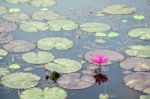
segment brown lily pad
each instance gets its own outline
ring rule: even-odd
[[[61,76],[57,81],[60,86],[67,89],[82,89],[92,86],[95,82],[95,81],[94,77],[93,77],[89,75],[82,75],[79,73],[72,73],[70,74],[66,74]]]
[[[120,66],[124,69],[131,70],[129,69],[133,69],[135,71],[149,71],[150,69],[150,59],[146,59],[142,58],[132,57],[133,58],[128,58],[121,62]]]
[[[34,43],[26,41],[20,40],[16,40],[12,41],[2,47],[8,51],[13,52],[26,52],[31,50],[35,48],[36,47]]]
[[[0,44],[8,43],[9,42],[13,40],[15,38],[11,35],[6,33],[0,33]]]
[[[17,29],[17,25],[15,23],[6,21],[1,21],[0,24],[0,32],[4,33],[11,32]]]

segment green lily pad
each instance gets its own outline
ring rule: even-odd
[[[0,68],[0,77],[6,75],[10,73],[6,68]]]
[[[42,64],[50,62],[54,59],[53,53],[52,55],[50,52],[40,51],[36,52],[38,53],[34,52],[29,52],[22,55],[22,59],[28,63],[35,64]]]
[[[111,38],[114,37],[119,36],[119,34],[115,32],[110,32],[107,36]]]
[[[96,36],[100,37],[98,36],[102,37],[106,37],[107,36],[106,33],[100,32],[96,32],[95,36]]]
[[[77,28],[78,27],[78,23],[77,25],[74,21],[62,19],[58,19],[56,20],[52,20],[48,22],[49,28],[49,30],[54,31],[60,31],[61,29],[68,30],[73,30]]]
[[[142,91],[145,92],[143,93],[150,94],[150,88],[148,88]]]
[[[11,69],[15,69],[13,70],[17,69],[20,69],[20,65],[18,64],[13,64],[9,65],[10,70]]]
[[[80,26],[81,30],[88,32],[103,32],[107,31],[111,29],[111,26],[110,25],[105,23],[100,23],[92,22],[90,23],[85,23],[81,25]]]
[[[7,55],[9,53],[3,49],[0,49],[0,58],[3,59],[3,57]]]
[[[150,40],[150,28],[136,28],[138,29],[134,29],[129,32],[128,35],[132,37],[138,37],[140,39],[146,40]]]
[[[36,20],[52,20],[57,19],[61,16],[60,15],[52,11],[44,10],[42,10],[38,12],[32,14],[32,18]]]
[[[13,13],[17,13],[21,11],[21,9],[17,8],[10,8],[8,11],[8,12]]]
[[[20,25],[20,29],[26,32],[33,32],[44,31],[48,29],[49,28],[47,24],[45,23],[40,22],[36,21],[27,21],[29,22],[25,22]]]
[[[45,69],[46,68],[51,71],[55,71],[59,73],[70,73],[75,72],[81,69],[82,67],[82,65],[77,61],[69,59],[61,58],[60,59],[56,59],[52,62],[54,63],[49,63],[45,65]]]
[[[150,95],[140,95],[140,99],[150,99]]]
[[[46,87],[47,88],[43,88],[45,89],[43,90],[39,88],[34,88],[23,91],[20,96],[20,99],[67,99],[67,93],[64,89],[57,87],[50,88]]]
[[[102,44],[106,42],[105,40],[101,39],[96,39],[95,42],[98,43]]]
[[[103,33],[105,32],[96,32],[95,36],[100,37],[107,37],[112,38],[118,36],[119,36],[119,34],[115,32]]]
[[[134,13],[136,10],[136,8],[132,7],[128,7],[127,5],[121,4],[115,4],[117,5],[113,5],[103,8],[101,12],[101,13],[108,14],[119,14],[124,15]]]
[[[33,6],[38,7],[48,7],[53,5],[56,4],[56,0],[30,0],[30,4]]]
[[[0,6],[0,15],[2,15],[6,13],[7,13],[8,10],[7,7],[3,6]]]
[[[14,74],[10,74],[2,77],[1,79],[1,83],[5,86],[10,88],[19,89],[24,89],[31,88],[37,85],[40,79],[40,77],[34,74],[28,73],[12,73]]]
[[[145,16],[143,15],[134,15],[133,18],[137,20],[141,20],[145,19]]]
[[[40,39],[37,43],[37,47],[44,50],[51,50],[52,48],[56,48],[58,50],[66,50],[73,47],[73,42],[70,40],[66,38],[58,37],[48,37],[46,38]]]
[[[132,45],[128,47],[129,48],[125,50],[126,54],[131,56],[144,57],[150,57],[150,46],[148,45]]]
[[[100,94],[99,95],[99,99],[109,99],[109,95],[107,94],[102,93]]]
[[[6,2],[14,4],[21,3],[25,3],[31,1],[29,0],[5,0]]]

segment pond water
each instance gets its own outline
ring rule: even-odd
[[[145,0],[57,0],[57,3],[53,6],[48,7],[49,10],[59,14],[64,18],[75,22],[80,25],[89,22],[97,22],[110,24],[112,28],[106,32],[116,32],[120,35],[112,38],[107,37],[103,39],[107,42],[103,43],[96,43],[95,40],[99,38],[94,35],[94,33],[90,33],[83,31],[79,28],[69,31],[64,30],[56,31],[52,31],[48,30],[44,31],[39,31],[34,33],[30,33],[23,31],[19,28],[20,22],[16,22],[18,26],[16,30],[11,32],[10,34],[13,35],[16,40],[23,40],[32,42],[36,44],[38,40],[43,38],[50,37],[63,37],[72,40],[73,44],[73,47],[67,50],[62,51],[54,49],[50,51],[56,58],[66,58],[78,61],[79,62],[83,62],[87,61],[82,57],[85,53],[91,50],[97,50],[106,49],[115,51],[122,54],[126,58],[132,57],[125,53],[125,49],[130,45],[138,44],[145,45],[150,45],[149,40],[141,40],[137,38],[129,37],[128,32],[133,29],[143,27],[150,27],[150,21],[149,19],[150,15],[150,2]],[[110,64],[101,72],[108,76],[108,81],[99,85],[100,84],[96,83],[94,85],[87,88],[79,89],[65,89],[68,95],[67,99],[99,99],[99,94],[105,92],[109,95],[109,99],[139,99],[139,95],[145,95],[141,91],[137,91],[125,85],[124,80],[123,81],[125,75],[123,73],[124,70],[119,66],[121,61],[117,61]],[[7,69],[9,65],[16,63],[22,67],[18,70],[13,70],[9,69],[11,73],[18,72],[25,72],[24,69],[29,69],[26,72],[36,74],[41,77],[39,84],[35,87],[42,88],[47,86],[51,86],[44,78],[46,74],[42,68],[46,64],[34,65],[26,62],[21,59],[21,55],[25,53],[9,52],[7,56],[3,57],[0,61],[0,66]],[[102,16],[97,16],[98,12],[105,7],[117,4],[126,4],[127,6],[136,7],[136,12],[131,14],[123,15],[112,15],[110,14]],[[22,3],[16,4],[8,3],[3,0],[0,0],[0,6],[4,6],[10,8],[20,8],[22,12],[24,12],[30,15],[40,10],[43,7],[36,7],[32,6],[28,3]],[[3,84],[0,84],[0,99],[20,99],[18,94],[21,94],[23,90],[12,89],[4,86]],[[135,15],[144,15],[145,19],[141,20],[137,20],[132,17]],[[79,71],[75,71],[80,73],[88,67],[90,63],[86,62]],[[33,52],[42,51],[42,49],[36,48],[32,50]],[[0,48],[3,48],[4,44],[0,44]],[[53,84],[53,86],[60,86],[57,84]],[[29,19],[30,22],[34,19]],[[42,21],[47,23],[47,20]],[[39,99],[44,99],[43,97]],[[147,97],[143,99],[148,99]],[[3,18],[0,19],[3,20]]]

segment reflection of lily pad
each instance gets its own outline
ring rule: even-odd
[[[13,13],[17,13],[21,11],[21,9],[17,8],[10,8],[8,11],[8,12]]]
[[[44,31],[48,29],[48,25],[45,23],[40,22],[36,21],[29,21],[24,23],[23,23],[20,25],[20,29],[26,32],[38,32],[39,30]]]
[[[8,68],[13,69],[20,69],[20,65],[18,64],[12,64],[8,66],[10,67]]]
[[[88,52],[84,54],[84,58],[89,62],[92,63],[92,58],[99,54],[101,54],[107,57],[108,58],[108,62],[105,64],[110,64],[114,61],[120,61],[124,59],[124,56],[121,54],[117,52],[111,50],[103,49],[101,50],[93,50]],[[103,65],[105,65],[104,63]]]
[[[7,7],[1,6],[0,7],[0,15],[2,15],[8,12],[6,11],[8,10]]]
[[[5,75],[9,74],[9,71],[5,68],[0,68],[0,77]]]
[[[103,23],[96,23],[92,22],[94,23],[90,22],[92,23],[87,23],[80,25],[81,30],[88,32],[102,32],[107,31],[112,28],[111,27],[109,24]]]
[[[121,62],[120,66],[124,69],[130,70],[128,69],[134,69],[134,71],[149,71],[150,69],[150,59],[138,58],[129,58],[125,59],[125,60]]]
[[[4,33],[7,32],[11,32],[17,29],[17,25],[15,23],[6,21],[1,21],[0,24],[0,32]]]
[[[49,28],[49,30],[54,31],[60,31],[61,29],[68,30],[73,30],[77,28],[78,26],[79,25],[74,22],[70,20],[67,20],[59,19],[57,20],[52,20],[48,22]]]
[[[38,48],[45,50],[51,50],[52,48],[56,48],[58,50],[66,50],[72,47],[73,46],[73,42],[70,40],[66,38],[56,37],[50,37],[48,38],[44,38],[39,40],[37,43]]]
[[[69,74],[66,74],[61,76],[57,81],[60,86],[67,89],[83,89],[91,86],[95,83],[95,79],[91,76],[87,75],[82,75],[78,73],[73,73]]]
[[[13,40],[15,38],[11,35],[6,33],[0,33],[0,44],[8,43],[9,42]]]
[[[55,0],[31,0],[30,3],[32,6],[38,7],[42,6],[40,7],[48,7],[53,5],[57,3],[56,2]]]
[[[2,77],[1,82],[4,86],[11,88],[20,89],[25,89],[33,87],[37,85],[40,79],[41,78],[36,75],[29,73],[12,73],[14,74],[7,75]]]
[[[34,88],[27,90],[23,91],[20,96],[20,99],[67,99],[67,93],[64,89],[57,87],[50,88],[46,87],[46,88],[43,89],[45,90],[42,90],[38,88]]]
[[[6,2],[15,4],[20,3],[24,3],[29,1],[31,0],[5,0]]]
[[[150,95],[140,95],[140,99],[150,99]]]
[[[118,4],[116,5],[112,5],[102,9],[102,13],[109,14],[119,14],[123,15],[124,14],[128,14],[132,13],[136,11],[136,8],[132,7],[128,7],[127,5],[122,4]]]
[[[46,52],[38,51],[40,52],[35,53],[37,52],[29,52],[22,55],[22,59],[28,63],[37,64],[42,64],[50,62],[54,59],[54,57],[50,52]]]
[[[3,49],[0,49],[0,59],[4,59],[2,58],[8,54],[8,52]]]
[[[150,57],[150,46],[146,45],[132,45],[128,47],[128,50],[127,48],[125,52],[127,52],[125,53],[131,56],[144,57]]]
[[[42,10],[38,12],[32,14],[32,18],[36,20],[52,20],[56,19],[60,17],[59,14],[53,12],[53,11]]]
[[[150,73],[146,72],[136,72],[131,74],[130,74],[126,76],[125,75],[124,81],[127,86],[136,90],[142,91],[143,92],[145,90],[150,88]]]
[[[81,69],[82,67],[82,65],[77,61],[69,59],[61,58],[63,59],[59,58],[61,59],[55,59],[53,62],[55,63],[49,63],[45,65],[46,68],[51,71],[55,71],[59,73],[68,73],[75,72]]]
[[[20,40],[16,40],[12,41],[2,47],[8,51],[13,52],[26,52],[31,50],[35,48],[36,46],[35,47],[34,43],[26,41]]]
[[[136,28],[138,29],[134,29],[129,32],[128,35],[132,37],[138,37],[139,39],[143,39],[150,40],[150,28]]]

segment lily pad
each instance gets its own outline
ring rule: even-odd
[[[80,26],[81,30],[88,32],[95,32],[93,33],[98,32],[103,32],[107,31],[111,29],[111,26],[109,24],[105,23],[100,23],[92,22],[88,22],[90,23],[85,23],[81,25]]]
[[[96,39],[95,42],[97,43],[101,43],[102,44],[106,42],[104,39]]]
[[[139,58],[135,57],[135,59],[133,56],[132,58],[128,58],[121,62],[120,65],[123,69],[127,69],[128,70],[133,69],[135,71],[149,71],[150,69],[150,59]]]
[[[21,9],[17,8],[10,8],[8,11],[8,12],[13,13],[17,13],[21,11]]]
[[[64,89],[57,87],[50,88],[46,87],[45,89],[44,87],[44,90],[38,88],[34,88],[23,91],[20,96],[20,99],[67,99],[67,93]]]
[[[147,58],[145,57],[150,57],[150,46],[148,45],[132,45],[128,47],[129,48],[125,50],[126,54],[132,56],[143,57]]]
[[[49,30],[54,31],[60,31],[61,29],[68,30],[73,30],[77,28],[78,27],[78,23],[77,25],[74,21],[62,19],[58,19],[56,20],[52,20],[48,22],[49,28]]]
[[[29,52],[22,55],[22,59],[28,63],[35,64],[42,64],[50,62],[54,59],[53,53],[52,55],[50,52],[40,51],[39,52],[35,53],[37,52]]]
[[[140,95],[140,99],[150,99],[150,95]]]
[[[123,60],[124,58],[125,57],[121,54],[115,51],[104,49],[100,50],[94,50],[88,51],[88,52],[84,54],[84,58],[89,62],[92,63],[92,58],[99,54],[101,54],[107,57],[108,58],[108,62],[107,62],[104,64],[101,65],[111,64],[113,61],[118,61],[116,62]]]
[[[13,64],[9,65],[10,70],[11,69],[15,69],[13,70],[17,69],[20,69],[20,65],[18,64]]]
[[[102,37],[106,37],[107,36],[106,33],[102,32],[96,32],[95,36]]]
[[[52,48],[56,48],[58,50],[66,50],[73,47],[73,42],[70,40],[66,38],[58,37],[48,37],[46,38],[40,39],[37,43],[37,47],[44,50],[51,50]]]
[[[3,45],[4,46],[2,47],[8,51],[13,52],[26,52],[32,50],[36,47],[34,43],[26,41],[20,40],[16,40],[12,41],[7,44]]]
[[[0,68],[0,77],[5,75],[9,74],[9,70],[8,70],[5,68]]]
[[[114,37],[119,36],[119,34],[115,32],[110,32],[107,36],[111,38]]]
[[[55,63],[49,63],[45,65],[45,69],[46,68],[51,71],[55,71],[59,73],[70,73],[75,72],[81,69],[82,67],[82,65],[77,61],[69,59],[61,58],[59,59],[55,59],[53,62]]]
[[[66,74],[61,76],[57,81],[60,86],[67,89],[82,89],[92,86],[94,83],[95,85],[95,80],[92,76],[86,75],[82,75],[79,73],[72,73],[70,74]]]
[[[137,20],[141,20],[145,19],[145,16],[143,15],[134,15],[133,18]]]
[[[7,7],[3,6],[0,6],[0,15],[2,15],[6,13],[7,13],[8,10]]]
[[[137,72],[130,74],[124,77],[124,81],[126,85],[130,88],[132,88],[136,90],[142,91],[143,92],[145,90],[150,88],[150,73],[148,72]]]
[[[114,37],[119,36],[119,34],[115,32],[103,33],[105,32],[96,32],[95,36],[100,37],[107,37],[111,38]]]
[[[6,21],[1,21],[0,24],[0,32],[3,33],[11,32],[17,29],[17,25],[15,23]]]
[[[109,99],[109,95],[107,94],[102,93],[100,94],[99,95],[99,99]]]
[[[124,15],[133,13],[137,10],[136,9],[135,7],[130,7],[124,4],[115,4],[117,5],[113,5],[103,8],[101,12],[105,14],[117,14]]]
[[[57,19],[61,16],[59,14],[55,13],[52,11],[44,10],[42,10],[38,12],[32,14],[32,18],[36,20],[52,20]]]
[[[2,77],[1,82],[4,86],[11,88],[18,89],[24,89],[31,88],[37,85],[40,79],[40,77],[34,74],[28,73],[12,73],[14,74],[7,75]]]
[[[12,35],[5,33],[0,33],[0,44],[4,44],[9,42],[15,39],[14,38]]]
[[[45,23],[40,22],[36,21],[29,21],[27,22],[23,22],[19,27],[20,29],[26,32],[33,32],[44,31],[48,29],[49,28],[47,24]]]
[[[150,28],[137,28],[132,30],[127,34],[132,37],[136,37],[140,39],[146,40],[150,40]]]
[[[31,1],[29,0],[5,0],[6,2],[14,4],[21,3],[25,3]]]
[[[3,59],[3,57],[7,55],[9,53],[3,49],[0,49],[0,58]]]
[[[52,5],[56,4],[56,0],[30,0],[30,4],[33,6],[38,7],[45,7],[54,6]]]

